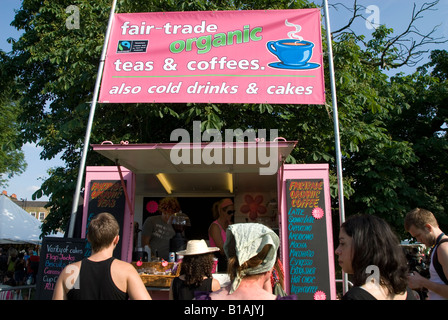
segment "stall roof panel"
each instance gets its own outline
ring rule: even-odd
[[[221,172],[236,173],[248,173],[259,172],[263,168],[270,171],[275,170],[270,174],[275,174],[280,166],[296,145],[297,141],[278,141],[262,143],[251,142],[215,143],[190,143],[132,144],[117,144],[105,143],[92,145],[93,150],[116,163],[127,168],[137,174],[180,173],[217,173]]]

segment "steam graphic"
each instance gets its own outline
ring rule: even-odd
[[[286,20],[285,21],[285,25],[289,27],[294,27],[295,29],[295,31],[292,31],[288,32],[287,36],[291,39],[296,39],[299,41],[303,41],[303,37],[299,36],[301,35],[296,35],[301,31],[302,27],[300,25],[296,25],[291,23]]]

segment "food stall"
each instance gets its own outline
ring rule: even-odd
[[[284,267],[286,291],[306,299],[335,299],[335,285],[328,170],[328,164],[290,165],[283,163],[298,142],[285,141],[280,138],[274,142],[192,143],[129,144],[125,143],[115,144],[108,142],[92,145],[94,151],[113,161],[117,166],[86,167],[86,176],[83,216],[83,235],[89,220],[94,214],[105,211],[113,213],[121,225],[121,246],[115,256],[132,263],[132,253],[140,244],[139,233],[135,225],[142,226],[147,217],[157,214],[157,202],[166,196],[178,198],[183,213],[188,214],[191,224],[185,231],[186,239],[208,239],[208,227],[213,220],[211,208],[214,202],[223,198],[232,198],[236,209],[234,223],[256,222],[265,224],[279,234],[281,241],[279,253]],[[168,291],[169,285],[157,288],[150,288],[152,296],[156,291]],[[219,269],[216,278],[225,279]],[[267,167],[272,171],[266,174]],[[159,298],[168,297],[162,294]]]

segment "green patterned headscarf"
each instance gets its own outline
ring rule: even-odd
[[[224,245],[224,250],[227,257],[236,256],[240,265],[247,261],[258,254],[263,249],[265,245],[272,245],[266,257],[262,263],[256,267],[243,270],[241,273],[237,274],[231,285],[230,293],[233,293],[238,287],[245,275],[254,275],[263,273],[271,270],[276,262],[277,250],[279,246],[279,238],[276,233],[269,228],[261,224],[255,223],[238,223],[229,226],[226,232],[226,241]]]

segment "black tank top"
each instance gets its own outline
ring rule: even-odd
[[[190,286],[186,285],[185,281],[182,280],[178,277],[173,279],[172,287],[173,295],[173,300],[193,300],[195,291],[199,291],[212,292],[212,284],[213,278],[208,278],[203,280],[200,286]]]
[[[86,258],[82,260],[80,272],[78,277],[79,285],[77,289],[73,288],[67,292],[67,296],[68,300],[128,300],[128,294],[120,290],[115,284],[112,279],[110,267],[115,257],[110,258],[99,262],[92,261]]]

